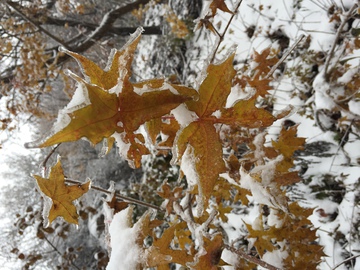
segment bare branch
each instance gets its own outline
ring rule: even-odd
[[[210,62],[213,62],[215,58],[216,54],[217,51],[220,45],[224,38],[225,34],[226,34],[229,27],[239,8],[242,2],[242,0],[240,0],[234,10],[233,13],[230,18],[222,34],[218,34],[220,33],[217,31],[216,32],[220,39],[213,53],[213,55]],[[214,30],[216,30],[215,27]]]
[[[253,263],[270,270],[282,270],[266,262],[248,254],[243,251],[239,249],[235,249],[234,247],[228,245],[224,245],[224,248],[238,255],[244,259],[248,261]]]
[[[349,19],[353,14],[352,14],[354,11],[358,6],[358,4],[354,4],[348,12],[346,13],[344,18],[338,29],[333,43],[328,56],[327,55],[326,61],[324,67],[324,75],[326,79],[329,75],[330,71],[328,71],[331,59],[333,58],[336,46],[341,34],[344,27],[347,23]]]
[[[10,1],[6,1],[6,4],[13,9],[25,20],[29,22],[37,29],[52,39],[60,45],[67,49],[70,49],[66,43],[62,40],[58,38],[45,29],[35,21],[34,20],[27,16],[18,8],[17,4],[14,3]]]
[[[116,192],[115,195],[116,199],[131,203],[133,203],[142,206],[154,209],[155,210],[163,212],[164,210],[159,207],[152,204],[141,201],[136,199],[121,195],[120,194]],[[113,194],[112,193],[112,192],[96,186],[92,185],[91,184],[91,189],[93,189],[109,195]],[[78,185],[83,183],[77,180],[66,178],[65,181],[65,183],[76,184]]]
[[[303,33],[297,41],[292,45],[290,49],[285,52],[287,53],[284,53],[281,59],[274,65],[266,76],[265,78],[269,78],[276,70],[285,60],[289,55],[296,47],[301,41],[305,36]]]

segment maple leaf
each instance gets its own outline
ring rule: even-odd
[[[174,141],[176,137],[177,132],[180,130],[180,126],[178,122],[174,119],[170,117],[169,119],[162,120],[161,118],[153,119],[147,122],[147,123],[146,127],[149,134],[154,145],[155,143],[156,145],[156,139],[159,134],[161,134],[162,139],[163,140],[158,143],[158,146],[166,148],[170,148],[174,145]]]
[[[81,185],[75,185],[69,186],[65,184],[65,180],[63,172],[61,165],[60,158],[51,170],[48,180],[37,175],[34,175],[38,185],[43,194],[50,198],[52,201],[52,205],[48,215],[49,225],[56,217],[60,216],[64,218],[67,222],[71,223],[78,224],[78,215],[76,211],[76,207],[71,203],[75,200],[81,197],[85,193],[89,190],[90,186],[90,181]]]
[[[236,72],[233,67],[233,62],[235,54],[232,54],[224,61],[218,65],[210,64],[207,69],[207,76],[201,84],[199,88],[199,99],[186,102],[188,109],[195,112],[199,118],[209,117],[215,112],[225,107],[228,95],[230,94],[232,84],[232,80],[235,76]]]
[[[175,223],[165,230],[160,238],[154,238],[153,244],[147,251],[147,267],[154,267],[160,265],[172,263],[176,263],[184,265],[188,262],[191,262],[193,258],[186,250],[176,249],[171,248],[171,243],[173,240],[175,235],[175,231],[179,229],[178,224],[180,223]],[[179,227],[182,228],[183,224]]]
[[[180,160],[188,147],[188,143],[192,148],[193,161],[195,165],[198,183],[199,200],[198,201],[200,212],[212,194],[216,182],[219,178],[219,174],[220,174],[226,171],[224,160],[222,158],[222,145],[218,134],[213,124],[199,121],[191,123],[183,129],[177,139],[176,147],[174,150],[176,157]],[[191,179],[191,181],[195,181],[195,179]]]
[[[116,198],[115,194],[113,194],[111,200],[106,202],[109,208],[113,209],[115,214],[119,212],[128,207],[129,203],[128,203],[124,201],[118,201]]]
[[[168,215],[172,212],[173,208],[173,203],[178,200],[182,197],[182,193],[183,189],[182,187],[175,187],[174,190],[171,190],[171,188],[169,184],[168,184],[166,180],[162,185],[161,187],[162,191],[158,191],[157,194],[163,198],[168,200],[166,204],[166,212]]]
[[[197,100],[191,100],[186,102],[188,109],[196,113],[199,118],[178,132],[174,147],[174,160],[180,160],[187,149],[193,149],[192,153],[198,178],[198,189],[199,193],[198,202],[199,207],[198,210],[200,212],[211,195],[214,187],[221,173],[225,172],[226,169],[224,161],[222,158],[222,146],[218,132],[214,126],[217,120],[212,114],[224,108],[225,107],[227,98],[230,93],[232,81],[236,73],[233,66],[234,53],[218,65],[210,64],[207,69],[207,76],[200,85],[198,93],[199,96]]]
[[[256,96],[254,96],[247,100],[241,100],[237,101],[233,107],[225,109],[223,109],[221,117],[218,122],[231,125],[236,125],[244,127],[251,128],[267,127],[271,125],[277,119],[270,112],[264,109],[256,107]]]
[[[75,53],[67,52],[72,56],[82,65],[82,71],[87,81],[73,74],[71,76],[83,87],[80,87],[88,98],[87,103],[70,112],[65,111],[70,119],[68,125],[58,131],[38,145],[38,147],[45,147],[63,142],[78,140],[85,137],[94,145],[100,142],[104,139],[108,139],[108,145],[112,145],[113,141],[109,136],[121,135],[115,137],[123,141],[120,143],[130,144],[127,153],[123,153],[133,167],[139,167],[142,155],[149,154],[144,137],[136,132],[140,126],[153,119],[165,115],[182,103],[192,98],[197,93],[194,89],[169,83],[162,79],[156,79],[134,84],[130,82],[131,73],[130,69],[136,47],[140,39],[141,30],[138,29],[124,48],[120,51],[113,51],[106,71],[104,71],[91,61]]]
[[[39,145],[39,147],[45,147],[64,142],[75,141],[85,137],[94,145],[111,136],[115,131],[120,132],[124,130],[117,125],[120,120],[120,116],[118,111],[119,103],[117,95],[113,93],[109,93],[101,88],[95,85],[87,83],[78,77],[74,77],[82,84],[87,93],[90,103],[90,104],[73,112],[68,114],[71,120],[71,121],[67,126],[56,133]]]
[[[254,51],[254,56],[253,58],[256,63],[258,63],[258,66],[254,69],[256,70],[258,74],[257,76],[263,75],[267,75],[268,73],[271,69],[271,67],[277,63],[277,58],[271,55],[271,49],[269,46],[268,48],[264,50],[260,53]]]
[[[277,171],[282,172],[288,172],[288,170],[294,166],[293,161],[293,156],[295,151],[303,149],[303,146],[305,142],[305,138],[301,138],[296,136],[297,130],[297,126],[292,126],[287,129],[283,128],[281,131],[277,143],[276,141],[272,141],[273,146],[279,153],[283,155],[283,160],[277,164]]]

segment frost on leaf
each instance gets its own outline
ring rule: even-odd
[[[117,124],[119,120],[119,112],[118,114],[119,101],[116,94],[111,94],[96,85],[86,83],[86,82],[79,78],[77,78],[79,83],[82,83],[87,91],[91,104],[77,110],[69,114],[71,121],[68,125],[43,142],[39,147],[45,147],[64,142],[75,141],[85,137],[93,144],[96,144],[100,142],[105,138],[109,138],[115,131],[121,132],[121,128]]]
[[[50,224],[56,217],[60,216],[64,218],[67,222],[71,223],[78,224],[78,215],[75,207],[72,202],[80,197],[89,190],[90,186],[90,181],[84,184],[80,185],[74,185],[70,186],[65,184],[65,180],[61,164],[59,159],[57,163],[51,170],[48,180],[37,175],[34,175],[41,192],[52,200],[52,205],[50,210],[48,214],[48,220]]]
[[[67,52],[78,61],[82,68],[85,80],[73,74],[72,76],[82,87],[87,93],[89,104],[71,112],[62,112],[71,119],[67,125],[59,130],[55,126],[51,136],[42,140],[40,144],[33,143],[27,146],[32,147],[46,147],[63,142],[74,141],[86,137],[92,144],[96,144],[105,139],[109,140],[108,145],[112,145],[113,140],[111,136],[115,136],[119,145],[127,145],[124,155],[134,167],[139,167],[142,155],[149,153],[142,134],[136,133],[140,126],[153,119],[159,118],[169,113],[179,105],[195,96],[197,91],[184,86],[171,84],[162,79],[155,79],[137,83],[130,82],[131,72],[131,65],[140,36],[141,30],[137,31],[121,51],[113,51],[107,69],[103,70],[94,63],[86,58],[75,53]]]
[[[204,244],[203,251],[198,253],[195,257],[195,262],[187,264],[192,267],[191,268],[191,269],[198,270],[206,269],[213,270],[218,270],[221,262],[221,256],[223,248],[223,237],[220,233],[213,235],[212,239],[210,239],[206,237],[203,238]]]

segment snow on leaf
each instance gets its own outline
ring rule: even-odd
[[[217,180],[219,179],[219,175],[226,170],[224,161],[222,158],[222,145],[220,141],[219,136],[214,126],[211,122],[201,121],[197,121],[191,123],[183,129],[177,139],[176,146],[174,150],[179,161],[180,160],[188,147],[188,144],[194,148],[194,158],[195,166],[198,177],[198,181],[199,201],[198,199],[199,208],[202,208],[210,197],[212,193]]]
[[[86,83],[83,79],[77,78],[84,86],[88,93],[88,96],[91,103],[84,107],[69,114],[71,121],[67,126],[40,144],[39,147],[45,147],[64,142],[75,141],[85,137],[94,145],[100,142],[105,138],[109,138],[115,131],[120,132],[123,130],[117,125],[120,116],[118,111],[119,101],[116,94],[111,94],[96,85]]]
[[[73,52],[65,50],[65,52],[75,58],[82,68],[82,72],[90,84],[94,84],[106,90],[108,90],[115,86],[118,82],[119,78],[119,72],[125,68],[129,72],[132,62],[134,53],[138,44],[140,40],[142,29],[138,28],[129,41],[124,46],[120,51],[116,50],[113,50],[109,58],[108,64],[105,70],[102,69],[96,64],[87,58],[83,56]],[[130,71],[129,73],[127,76],[130,76]]]
[[[125,209],[114,215],[114,217],[110,225],[109,229],[111,244],[111,253],[110,260],[107,266],[107,270],[117,270],[138,269],[143,263],[143,250],[142,246],[138,243],[141,233],[143,229],[144,221],[146,225],[146,219],[148,215],[146,214],[141,218],[133,225],[132,222],[132,216],[133,208],[132,206]]]
[[[233,67],[234,54],[232,54],[224,61],[218,65],[210,64],[207,69],[207,76],[201,84],[199,90],[199,100],[192,100],[186,103],[189,110],[193,111],[197,114],[199,118],[203,117],[207,117],[211,116],[214,112],[224,107],[226,103],[227,98],[230,93],[232,84],[232,80],[236,73]]]
[[[219,265],[223,248],[223,236],[219,233],[214,235],[213,235],[212,239],[206,238],[208,237],[203,237],[204,246],[203,247],[204,251],[200,252],[196,255],[195,262],[191,263],[188,263],[188,266],[195,270],[201,270],[205,269],[212,270],[217,270]],[[200,254],[200,256],[197,255]]]
[[[49,223],[51,223],[56,217],[60,216],[64,218],[67,222],[71,223],[78,224],[78,215],[75,207],[72,202],[80,197],[89,190],[90,186],[90,181],[84,184],[80,185],[75,185],[69,186],[65,184],[64,174],[62,169],[60,160],[59,159],[55,166],[51,168],[50,174],[48,179],[43,178],[37,175],[34,176],[41,191],[48,197],[52,200],[52,205],[48,217]]]

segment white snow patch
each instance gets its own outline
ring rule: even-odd
[[[116,214],[115,214],[109,228],[109,231],[111,239],[111,249],[112,249],[109,262],[106,269],[109,270],[120,270],[137,269],[139,264],[143,259],[143,252],[141,248],[136,243],[139,233],[140,227],[136,224],[131,228],[132,210],[133,208],[129,207]]]
[[[198,118],[196,114],[192,111],[188,110],[188,109],[185,104],[181,104],[170,112],[175,116],[175,118],[181,126],[186,126]]]

